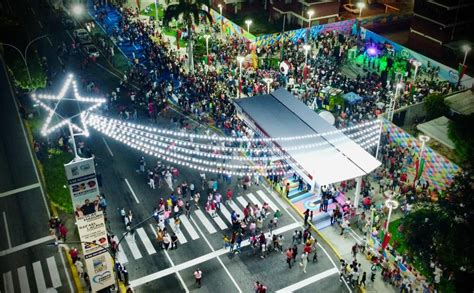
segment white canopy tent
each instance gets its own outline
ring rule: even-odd
[[[292,158],[287,162],[308,182],[317,190],[320,186],[360,177],[369,173],[376,169],[381,163],[351,139],[342,133],[326,135],[326,133],[338,130],[284,89],[278,89],[270,94],[235,100],[236,107],[239,114],[254,130],[267,137],[282,137],[310,135],[320,133],[325,133],[325,135],[308,139],[294,140],[275,140],[274,144],[280,147],[284,153]],[[308,149],[284,150],[289,147],[294,147],[314,143],[323,145]]]

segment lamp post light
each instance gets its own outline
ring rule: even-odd
[[[82,15],[84,11],[84,7],[80,4],[77,4],[73,5],[71,9],[72,13],[76,16],[80,16]]]
[[[471,51],[471,47],[468,45],[464,45],[462,48],[465,54],[464,55],[463,63],[462,64],[464,68],[466,62],[468,53]]]
[[[426,143],[430,140],[430,137],[426,135],[421,135],[418,137],[419,139],[422,143],[419,153],[419,158],[421,159],[423,157]]]
[[[389,106],[387,114],[387,117],[390,122],[392,122],[394,114],[395,107],[396,101],[400,93],[400,91],[403,87],[403,85],[400,81],[396,86],[396,90],[395,93],[390,100]]]
[[[391,198],[390,198],[385,201],[385,205],[389,210],[389,211],[385,228],[385,232],[388,232],[389,230],[389,225],[392,212],[392,210],[397,209],[399,205],[398,201],[394,200]]]
[[[154,0],[155,8],[154,6],[155,12],[155,30],[159,29],[158,28],[158,11],[157,0]]]
[[[248,19],[249,20],[245,20],[245,25],[246,23],[248,33],[250,34],[250,25],[252,24],[252,20]]]
[[[365,3],[363,2],[359,2],[358,4],[357,2],[357,6],[359,9],[359,19],[361,19],[362,13],[362,11],[365,7]]]
[[[244,58],[243,56],[239,56],[238,55],[237,60],[239,63],[239,97],[241,97],[242,89],[242,69]]]
[[[314,15],[314,11],[313,10],[309,10],[307,11],[308,19],[308,29],[310,29],[311,25],[312,16]]]
[[[220,27],[221,35],[223,35],[223,13],[222,15],[223,6],[222,4],[218,4],[218,6],[221,18],[221,22]]]
[[[271,78],[264,78],[263,80],[266,82],[267,86],[267,93],[270,94],[270,85],[273,81],[273,79]]]
[[[305,61],[304,65],[306,66],[307,64],[308,54],[311,48],[311,46],[307,44],[306,44],[302,46],[304,47],[303,48],[305,53]]]
[[[27,45],[24,51],[25,52],[23,52],[15,46],[7,43],[4,43],[0,42],[0,45],[7,46],[12,48],[16,50],[20,55],[23,61],[27,72],[28,78],[30,83],[32,83],[31,75],[29,69],[27,61],[27,56],[28,50],[31,44],[36,41],[43,38],[47,37],[47,35],[43,35],[38,37],[37,37],[30,41]]]
[[[420,61],[416,60],[414,61],[413,62],[414,67],[415,65],[415,70],[413,80],[414,83],[416,80],[417,75],[419,67],[423,64]]]
[[[206,64],[205,69],[206,67],[206,72],[207,74],[209,63],[209,38],[212,36],[208,35],[204,35],[204,37],[206,41]]]

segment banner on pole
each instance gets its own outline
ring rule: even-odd
[[[69,188],[76,219],[78,219],[86,215],[93,214],[99,210],[99,201],[100,193],[96,176],[93,158],[76,160],[64,165]]]
[[[86,215],[76,221],[78,229],[85,261],[86,269],[90,278],[90,282],[93,292],[95,292],[115,284],[115,280],[113,272],[114,266],[113,260],[108,250],[109,244],[107,238],[107,232],[102,210],[97,212],[89,215]]]

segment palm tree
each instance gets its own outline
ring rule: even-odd
[[[188,57],[188,65],[190,73],[193,74],[194,72],[193,49],[193,39],[192,28],[194,24],[198,21],[200,16],[204,16],[206,20],[212,23],[212,17],[208,10],[203,9],[204,5],[208,4],[208,0],[178,0],[178,2],[176,3],[169,4],[164,13],[164,24],[167,25],[170,23],[173,18],[176,19],[182,17],[187,28],[188,34],[188,43],[187,47]]]

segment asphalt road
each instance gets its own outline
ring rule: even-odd
[[[224,213],[219,213],[220,224],[205,214],[199,217],[199,212],[193,211],[189,225],[183,222],[181,232],[184,237],[177,250],[163,251],[156,245],[153,229],[154,219],[150,220],[137,230],[134,242],[130,237],[123,241],[119,260],[126,265],[130,275],[130,281],[136,292],[189,292],[197,289],[192,273],[198,266],[203,272],[203,286],[200,292],[252,292],[253,281],[262,281],[272,293],[278,290],[307,292],[317,290],[332,292],[343,292],[349,290],[337,280],[336,267],[338,260],[328,247],[320,240],[319,263],[308,265],[308,273],[304,274],[297,265],[291,270],[287,268],[283,255],[275,252],[264,259],[249,254],[248,245],[240,255],[232,255],[222,250],[222,235],[229,232],[229,222]],[[116,209],[123,208],[134,211],[135,224],[150,216],[159,198],[168,196],[171,190],[166,187],[151,190],[147,184],[146,177],[136,172],[141,154],[130,148],[105,137],[100,133],[93,131],[91,136],[83,141],[95,152],[98,173],[102,174],[103,184],[102,190],[108,199],[108,218],[113,232],[120,236],[125,230]],[[40,55],[46,56],[51,71],[58,72],[53,79],[53,85],[47,91],[52,92],[59,87],[64,76],[60,69],[63,62],[67,72],[73,72],[78,78],[93,79],[100,87],[103,93],[115,88],[118,81],[116,75],[105,69],[108,65],[99,58],[100,66],[92,65],[83,72],[79,66],[82,56],[57,57],[56,48],[63,42],[69,45],[71,41],[71,32],[63,29],[55,22],[45,8],[26,0],[10,2],[18,11],[22,7],[29,7],[21,12],[30,30],[31,37],[48,33],[49,37],[38,41],[37,46]],[[289,207],[265,188],[261,186],[245,191],[236,189],[234,177],[234,184],[230,186],[234,190],[235,203],[238,209],[243,210],[242,200],[250,201],[255,200],[261,204],[266,197],[284,213],[278,228],[285,237],[284,248],[290,245],[292,231],[299,227],[301,221]],[[198,173],[192,170],[180,169],[181,174],[177,184],[185,180],[200,187]],[[170,116],[160,118],[157,127],[170,127]],[[24,263],[33,261],[32,253],[25,250]],[[65,279],[61,277],[60,292],[68,292]],[[21,215],[26,213],[21,210],[13,216],[11,222],[20,221]],[[13,265],[6,261],[5,271],[2,258],[2,272],[13,270]],[[153,166],[157,160],[147,156],[147,164]],[[224,195],[227,186],[221,182],[220,190]],[[22,238],[34,239],[24,232]],[[3,119],[10,121],[12,117],[2,116]],[[16,281],[14,287],[17,292],[19,285]],[[143,117],[140,123],[149,123]],[[298,283],[309,278],[314,278],[302,283]],[[296,283],[296,287],[286,288]],[[2,138],[11,136],[7,133]],[[27,208],[24,204],[16,205]],[[34,285],[35,279],[29,283]]]

